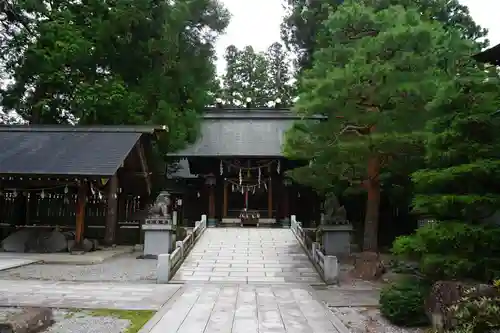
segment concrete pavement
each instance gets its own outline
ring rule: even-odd
[[[19,306],[27,306],[61,308],[104,309],[143,310],[158,310],[182,287],[178,285],[104,283],[90,283],[16,280],[0,280],[0,307]]]
[[[250,228],[209,228],[205,232],[173,278],[171,282],[192,282],[196,283],[205,282],[224,283],[228,282],[237,283],[271,283],[275,284],[292,283],[323,284],[322,280],[293,234],[290,229]]]

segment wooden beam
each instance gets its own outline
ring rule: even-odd
[[[223,218],[227,217],[228,207],[228,182],[226,181],[224,181],[224,187],[223,204]]]
[[[149,175],[149,170],[144,150],[144,148],[141,141],[140,140],[137,144],[137,150],[139,157],[141,165],[142,171],[146,174],[148,175],[145,180],[146,181],[147,191],[148,195],[151,194],[152,184],[151,186],[151,181]]]
[[[85,210],[87,191],[88,183],[83,181],[79,185],[78,189],[76,207],[76,223],[75,238],[75,242],[74,249],[78,250],[83,249],[83,245],[85,222]]]
[[[116,239],[117,217],[118,199],[117,201],[118,178],[116,174],[109,180],[107,196],[107,210],[105,227],[105,231],[104,244],[108,246],[115,244]]]
[[[272,179],[273,178],[269,177],[268,190],[268,218],[272,218],[272,217],[273,211],[272,213],[273,208],[272,191]]]

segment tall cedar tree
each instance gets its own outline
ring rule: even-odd
[[[276,101],[279,99],[282,107],[288,107],[292,104],[292,100],[295,92],[292,80],[293,74],[291,66],[291,61],[288,53],[285,48],[281,43],[275,42],[268,49],[266,53],[266,57],[268,64],[269,85],[267,91],[269,95],[268,99],[271,101]]]
[[[215,76],[214,55],[214,43],[217,36],[228,24],[229,15],[216,0],[175,1],[157,0],[71,1],[11,0],[3,3],[0,13],[4,27],[0,42],[0,57],[5,63],[6,74],[13,80],[2,92],[2,105],[5,110],[14,110],[32,123],[54,124],[70,122],[84,124],[163,124],[169,126],[168,144],[161,150],[175,150],[196,139],[199,114],[209,100],[208,92],[213,85]]]
[[[225,72],[222,77],[221,96],[222,100],[227,104],[233,106],[242,106],[246,104],[247,98],[252,98],[251,105],[254,107],[267,107],[279,97],[282,105],[290,105],[293,92],[293,86],[291,80],[292,76],[290,62],[288,54],[284,48],[280,43],[273,43],[266,52],[256,52],[251,46],[247,46],[240,50],[236,46],[232,45],[228,46],[224,56],[226,63],[226,67]]]
[[[496,71],[486,71],[471,67],[468,72],[455,78],[449,83],[441,87],[435,101],[429,106],[436,118],[428,122],[428,131],[430,135],[426,147],[426,160],[429,168],[413,173],[412,178],[416,186],[415,209],[423,213],[429,214],[441,220],[456,220],[466,222],[478,222],[492,215],[500,204],[500,196],[498,190],[500,183],[500,120],[495,112],[500,109],[500,80]]]
[[[346,1],[325,22],[320,38],[322,43],[330,42],[330,46],[314,52],[314,64],[311,70],[306,71],[301,86],[301,93],[295,109],[301,115],[323,114],[329,120],[319,123],[300,123],[287,133],[285,152],[290,158],[306,158],[313,162],[308,166],[291,171],[292,176],[300,182],[323,188],[343,179],[353,182],[360,181],[367,194],[363,250],[368,251],[378,251],[378,223],[380,199],[380,173],[391,160],[401,160],[411,155],[421,147],[421,132],[428,117],[424,107],[433,97],[437,88],[447,75],[443,70],[443,59],[454,66],[457,55],[470,49],[468,43],[461,39],[459,34],[444,29],[440,23],[423,20],[417,9],[406,9],[402,6],[391,6],[380,11],[355,1]]]
[[[245,46],[242,50],[238,50],[234,45],[230,45],[226,50],[225,58],[226,62],[226,72],[223,76],[223,100],[228,104],[234,106],[241,106],[245,104],[247,98],[251,98],[253,106],[258,107],[266,106],[268,99],[268,95],[266,89],[268,85],[267,65],[267,61],[264,54],[260,52],[255,52],[252,46]]]

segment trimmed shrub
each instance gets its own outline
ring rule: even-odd
[[[415,234],[397,238],[393,244],[392,253],[401,258],[417,262],[421,273],[429,279],[434,280],[469,279],[487,282],[500,275],[500,226],[474,225],[458,222],[445,221],[426,225],[418,229]]]
[[[392,283],[384,288],[381,292],[379,303],[381,314],[392,323],[396,325],[408,327],[424,326],[429,324],[425,311],[425,299],[427,296],[430,288],[429,284],[422,280],[415,278],[406,278]]]

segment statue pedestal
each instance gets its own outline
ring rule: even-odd
[[[142,229],[144,232],[144,258],[156,258],[160,254],[167,254],[171,252],[175,244],[175,229],[171,220],[172,219],[161,219],[162,223],[148,223],[148,221],[156,222],[160,222],[160,218],[156,218],[153,220],[146,220],[146,223],[142,225]]]
[[[280,221],[282,227],[285,228],[290,228],[291,222],[289,218],[285,218]]]
[[[322,242],[324,249],[326,255],[342,256],[346,255],[350,255],[351,251],[351,235],[353,228],[351,224],[347,224],[343,225],[326,225],[321,226],[322,232]]]

